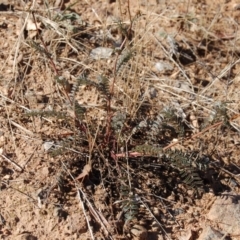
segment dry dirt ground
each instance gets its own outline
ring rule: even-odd
[[[0,233],[1,239],[170,239],[240,239],[239,189],[240,179],[240,103],[240,70],[239,66],[240,46],[240,2],[232,0],[227,1],[163,0],[106,0],[98,1],[94,0],[64,1],[58,0],[8,1],[0,0],[0,50],[1,54],[0,91]],[[185,162],[186,156],[194,162],[201,161],[203,177],[200,185],[195,184],[195,177],[191,172],[192,166]],[[172,117],[164,124],[163,109],[172,108],[177,121],[172,124]],[[194,179],[190,184],[181,182],[180,174],[183,169],[181,164],[185,164],[184,171]],[[102,47],[102,51],[111,51],[106,55],[96,58],[96,53],[91,50]],[[167,148],[178,154],[163,154]],[[168,167],[164,161],[173,160]],[[191,153],[180,158],[186,151]],[[160,154],[158,148],[165,149]],[[206,162],[208,170],[204,170]]]

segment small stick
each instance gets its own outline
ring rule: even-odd
[[[25,167],[29,162],[32,158],[36,151],[38,147],[37,145],[34,150],[30,156],[28,158],[25,163],[24,163],[22,168],[24,169]]]
[[[89,220],[87,216],[83,202],[81,198],[81,193],[84,194],[79,188],[77,192],[78,194],[78,196],[80,203],[82,209],[86,220],[87,222],[88,227],[91,237],[91,239],[95,240],[94,239],[94,238],[91,226]],[[85,198],[86,200],[86,197]]]
[[[15,122],[11,120],[9,120],[10,123],[16,127],[30,135],[33,135],[33,132],[27,129]]]
[[[5,156],[1,154],[0,155],[1,157],[8,162],[15,166],[16,169],[21,172],[23,171],[23,169],[20,165],[16,163],[12,160],[11,160]]]

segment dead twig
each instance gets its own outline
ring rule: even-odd
[[[11,160],[2,154],[0,154],[1,157],[5,160],[13,165],[16,169],[17,170],[21,172],[23,171],[23,168],[18,164],[12,160]]]
[[[94,238],[91,225],[90,226],[90,222],[86,213],[85,208],[81,197],[81,193],[84,197],[85,195],[81,189],[78,189],[77,194],[78,192],[78,196],[80,203],[82,209],[86,220],[87,222],[88,227],[91,237],[91,239],[95,240],[94,239]],[[85,198],[86,200],[86,197]]]

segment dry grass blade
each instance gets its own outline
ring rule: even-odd
[[[165,230],[162,225],[154,215],[147,205],[147,204],[142,201],[142,199],[140,200],[141,202],[149,212],[153,218],[157,223],[165,234],[165,235],[167,239],[172,239],[170,237]]]
[[[78,190],[78,194],[81,204],[81,205],[83,209],[85,217],[88,223],[88,227],[91,228],[89,221],[86,214],[83,202],[81,199],[81,195],[79,194],[82,194],[84,199],[87,203],[87,205],[89,208],[92,215],[95,219],[101,226],[104,232],[105,236],[110,237],[108,238],[113,239],[109,234],[109,232],[106,227],[105,224],[106,224],[106,220],[95,210],[90,202],[83,191],[80,189]],[[90,233],[93,238],[94,239],[92,231],[89,228]]]
[[[17,170],[20,172],[24,171],[23,170],[23,168],[18,164],[12,160],[11,160],[2,154],[0,154],[1,157],[6,161],[13,165],[16,169]]]
[[[213,79],[209,85],[202,90],[200,94],[202,95],[207,91],[212,88],[214,84],[215,84],[217,80],[219,80],[227,74],[234,66],[240,62],[240,59],[236,60],[235,62],[228,65],[222,70],[220,74]]]
[[[31,136],[33,136],[33,132],[25,128],[19,124],[11,120],[9,122],[14,126],[18,128],[24,132]]]
[[[69,238],[84,239],[130,239],[136,236],[152,239],[177,239],[181,238],[202,239],[202,219],[209,218],[208,212],[214,204],[212,200],[228,192],[234,195],[240,191],[239,145],[240,141],[239,96],[240,69],[239,65],[240,33],[238,8],[230,1],[220,2],[202,1],[129,1],[98,1],[94,0],[36,1],[11,1],[0,4],[0,40],[2,64],[0,78],[0,164],[1,214],[6,222],[1,225],[2,239],[16,239],[23,229],[25,239],[64,239]],[[228,232],[231,239],[240,232],[231,234],[238,219],[226,223],[212,222],[217,231]],[[221,205],[221,210],[234,203]],[[210,201],[212,206],[204,207]],[[187,230],[188,236],[181,235]],[[224,229],[231,225],[232,229]],[[223,217],[217,218],[224,222]]]
[[[92,231],[92,226],[91,228],[90,222],[86,213],[85,208],[83,202],[81,198],[81,194],[84,194],[79,188],[78,192],[78,196],[80,203],[82,209],[86,220],[87,222],[88,228],[90,233],[91,239],[95,240],[93,239],[95,239]]]

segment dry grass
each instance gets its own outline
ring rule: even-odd
[[[51,239],[58,235],[60,239],[94,239],[98,237],[106,239],[122,239],[133,238],[132,226],[141,225],[156,238],[161,233],[168,239],[176,239],[178,229],[186,227],[184,211],[187,203],[194,209],[199,200],[211,192],[219,194],[232,187],[220,181],[233,179],[236,183],[234,190],[239,192],[239,133],[240,129],[239,114],[239,32],[236,17],[229,14],[230,5],[222,4],[216,9],[214,5],[202,7],[200,3],[184,2],[162,7],[153,3],[145,6],[129,1],[119,1],[108,5],[116,10],[111,18],[103,11],[98,11],[97,2],[92,5],[87,1],[74,4],[69,9],[62,5],[61,11],[48,0],[43,4],[34,1],[28,5],[12,3],[16,11],[5,11],[1,20],[7,24],[7,30],[1,29],[1,37],[9,42],[1,41],[2,57],[0,91],[1,126],[0,143],[1,157],[0,170],[3,209],[1,213],[8,223],[0,223],[2,236],[13,238],[27,231],[41,239]],[[181,182],[182,164],[187,168],[186,157],[189,161],[208,160],[209,170],[201,170],[204,193],[192,185]],[[96,60],[90,57],[92,49],[102,46],[114,49],[110,57]],[[80,16],[78,11],[86,6],[87,11]],[[215,177],[212,183],[209,177],[210,172]],[[76,213],[85,219],[76,220]],[[183,213],[172,214],[181,208]],[[49,221],[48,227],[43,223]]]

